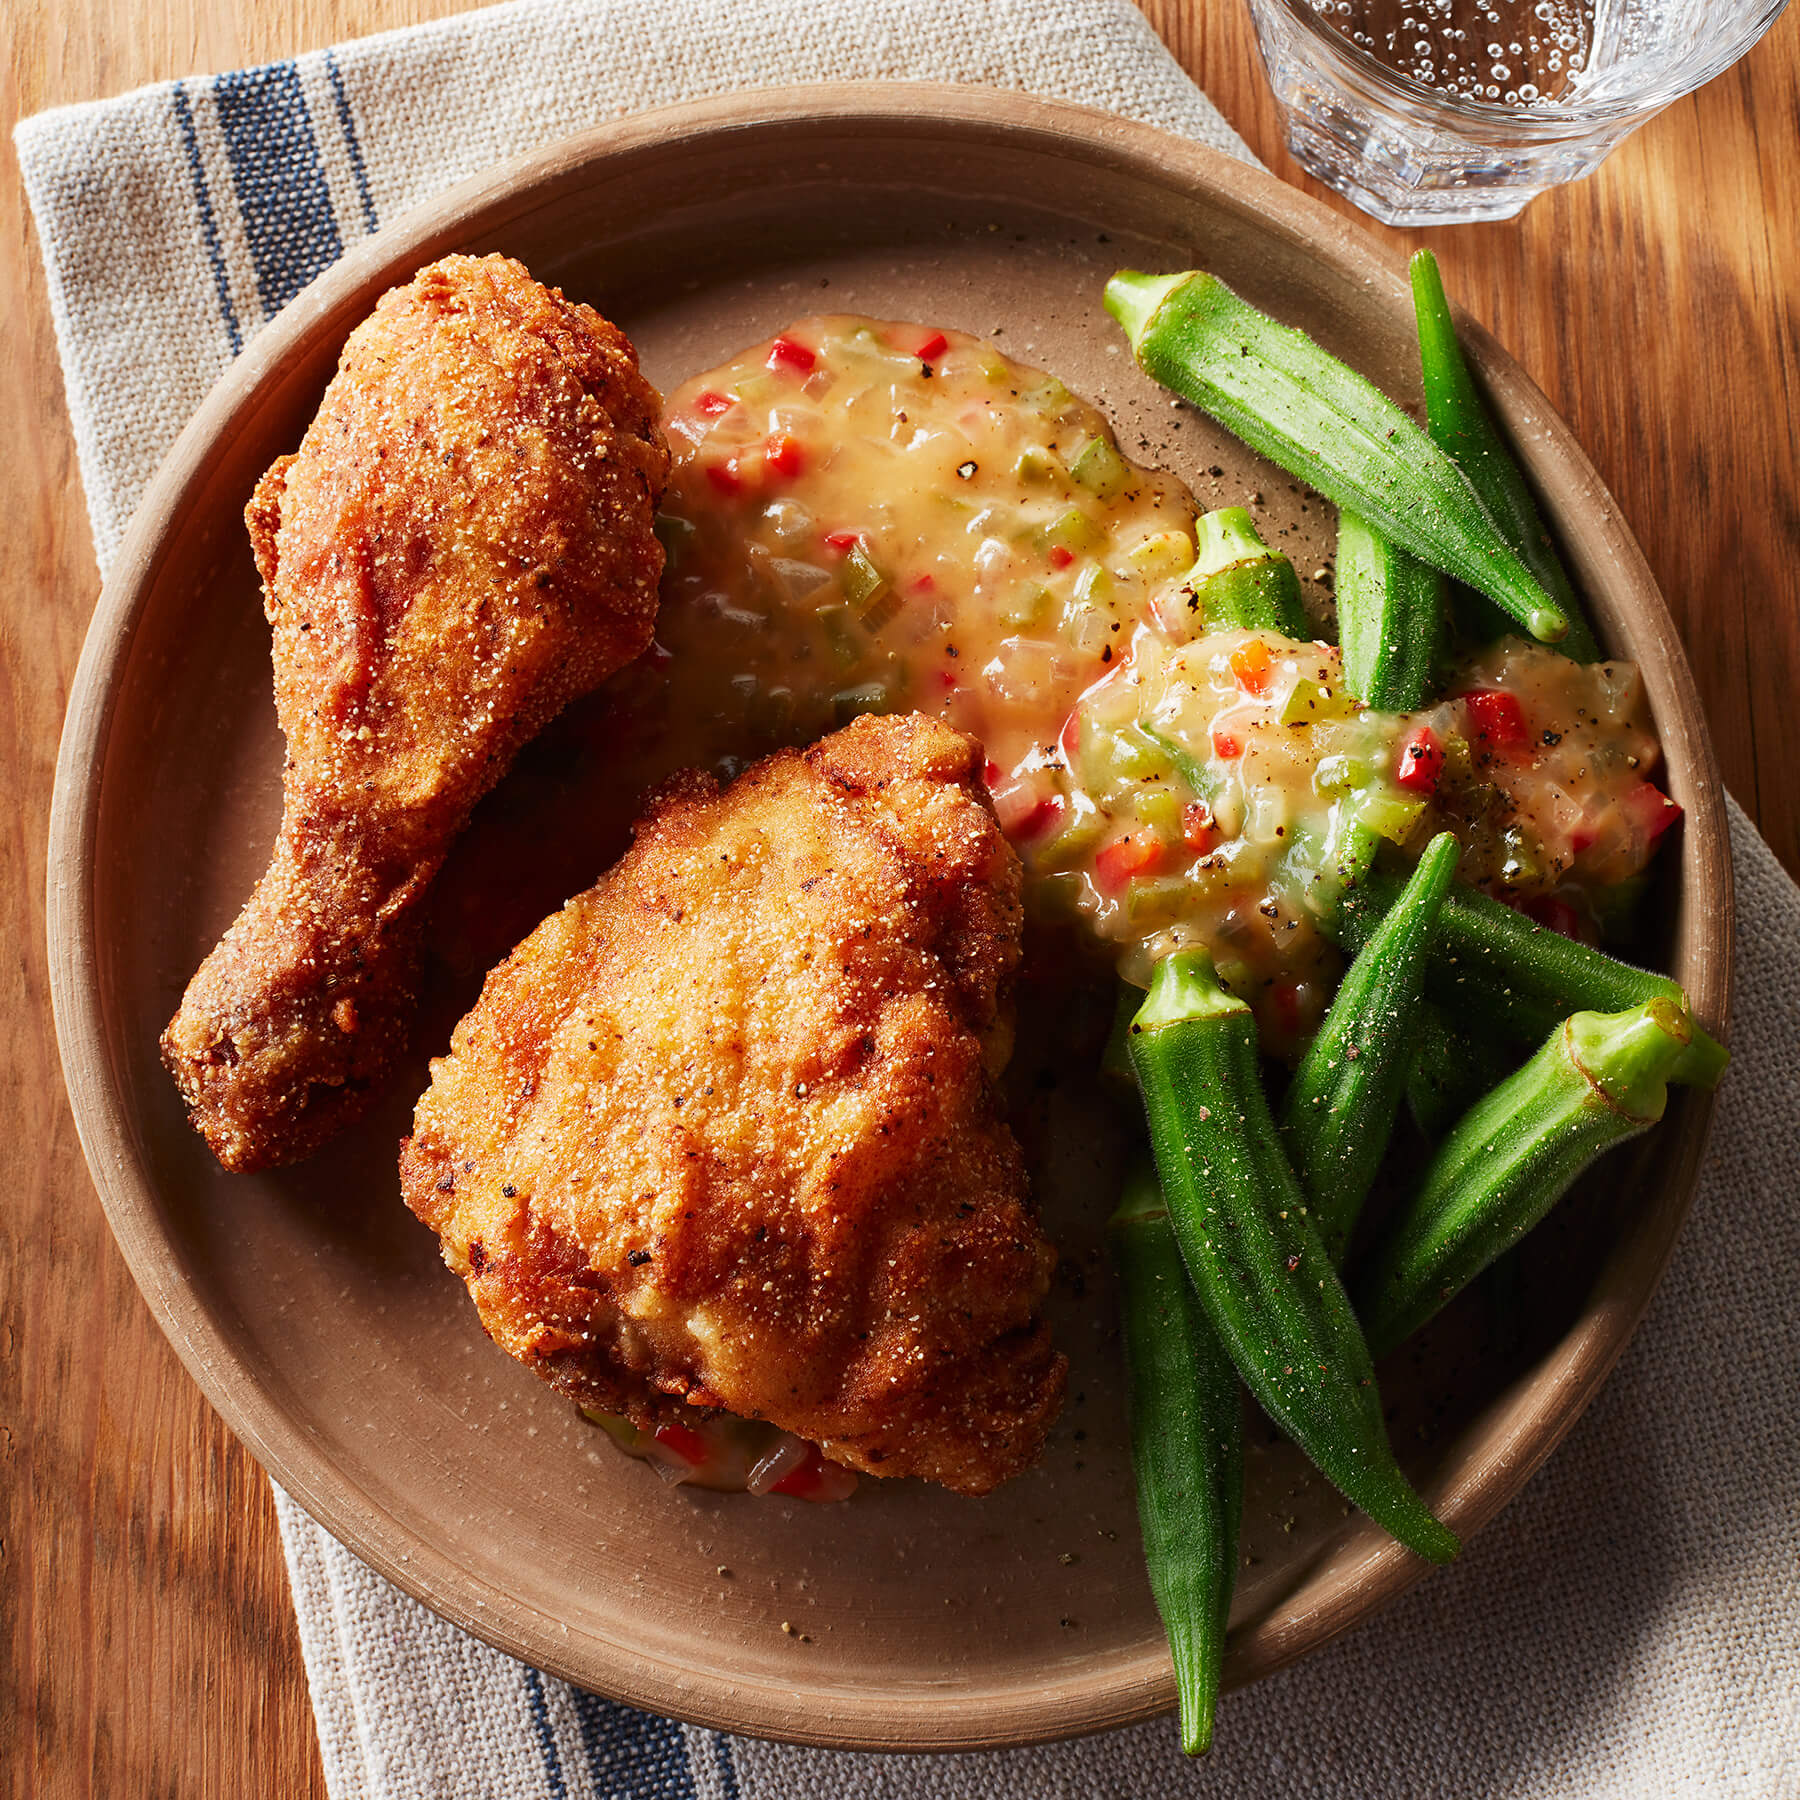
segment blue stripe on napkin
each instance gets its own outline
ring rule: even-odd
[[[378,229],[378,218],[360,142],[346,86],[334,52],[328,49],[323,54],[323,65],[333,94],[339,126],[342,133],[356,184],[366,232],[373,233]]]
[[[537,1669],[526,1665],[524,1672],[528,1707],[534,1731],[545,1767],[549,1800],[567,1800],[567,1789],[563,1775],[559,1753],[549,1719],[543,1677]]]
[[[583,1691],[573,1690],[574,1703],[595,1800],[697,1800],[697,1791],[688,1752],[687,1734],[677,1722],[610,1702]]]
[[[265,317],[275,313],[342,255],[343,248],[318,147],[295,62],[287,61],[220,76],[211,85]]]
[[[182,85],[176,82],[171,89],[171,98],[218,300],[234,356],[242,351],[243,339],[233,302],[217,224],[207,185],[190,103]]]
[[[740,1800],[740,1792],[731,1739],[724,1732],[713,1733],[715,1760],[715,1768],[723,1800]]]
[[[378,230],[379,220],[348,89],[334,54],[329,51],[305,59],[308,75],[297,60],[272,63],[199,82],[170,84],[169,97],[215,293],[233,354],[240,352],[247,337],[343,254],[346,232]],[[327,134],[334,124],[341,142],[339,198],[334,202],[325,162]],[[203,135],[230,174],[229,191],[219,191],[221,163],[215,159],[211,183]]]
[[[739,1782],[728,1739],[723,1734],[693,1730],[673,1721],[576,1689],[527,1666],[522,1668],[525,1707],[542,1772],[544,1800],[703,1800],[739,1800]]]

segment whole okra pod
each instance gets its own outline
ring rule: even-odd
[[[1105,305],[1126,330],[1134,355],[1147,373],[1204,410],[1265,456],[1424,561],[1483,590],[1538,638],[1552,642],[1566,633],[1567,619],[1502,536],[1469,482],[1404,411],[1302,333],[1286,328],[1249,306],[1211,275],[1196,271],[1158,276],[1122,270],[1107,283]]]
[[[1435,1562],[1448,1561],[1459,1548],[1457,1537],[1431,1514],[1394,1461],[1364,1336],[1280,1146],[1261,1084],[1257,1035],[1248,1006],[1222,989],[1205,952],[1183,949],[1162,959],[1131,1029],[1130,1043],[1158,1171],[1178,1242],[1203,1309],[1258,1403],[1342,1493],[1402,1542]]]
[[[1303,606],[1298,577],[1290,559],[1262,542],[1247,509],[1222,508],[1202,515],[1196,523],[1196,561],[1184,582],[1204,630],[1267,629],[1300,641],[1309,641],[1313,634]]]
[[[1345,975],[1329,1012],[1292,1078],[1281,1109],[1281,1133],[1294,1170],[1310,1204],[1312,1219],[1335,1266],[1341,1267],[1352,1230],[1388,1144],[1413,1057],[1414,1029],[1436,918],[1457,866],[1460,845],[1447,831],[1432,839],[1395,906],[1386,914]]]
[[[1373,1353],[1381,1356],[1401,1343],[1483,1269],[1539,1222],[1582,1171],[1604,1151],[1648,1128],[1665,1112],[1667,1082],[1689,1044],[1693,1024],[1684,1007],[1660,995],[1639,1006],[1611,1014],[1580,1012],[1561,1023],[1533,1058],[1475,1106],[1446,1138],[1376,1252],[1359,1287],[1359,1309]]]
[[[1443,574],[1382,536],[1356,513],[1340,510],[1334,582],[1344,682],[1353,696],[1374,709],[1397,713],[1421,710],[1433,694],[1444,634],[1446,585]]]
[[[1577,662],[1599,661],[1601,653],[1520,466],[1500,434],[1476,388],[1458,339],[1434,254],[1428,249],[1415,252],[1410,267],[1429,433],[1464,474],[1508,542],[1568,620],[1568,632],[1556,647]]]
[[[1167,1634],[1177,1683],[1181,1745],[1190,1756],[1210,1748],[1235,1573],[1243,1490],[1242,1399],[1236,1372],[1193,1292],[1155,1174],[1145,1166],[1128,1178],[1120,1206],[1108,1223],[1108,1243],[1119,1281],[1121,1321],[1129,1376],[1131,1443],[1138,1509],[1149,1581]]]
[[[1414,1020],[1412,1056],[1406,1083],[1406,1104],[1420,1131],[1429,1139],[1438,1140],[1483,1096],[1517,1068],[1521,1054],[1491,1037],[1471,1028],[1429,998],[1423,998]]]
[[[1556,1025],[1576,1010],[1616,1011],[1662,997],[1687,1010],[1686,994],[1672,978],[1626,964],[1592,947],[1571,940],[1460,883],[1447,893],[1436,924],[1426,992],[1454,1013],[1521,1044],[1540,1045]],[[1388,869],[1372,868],[1321,925],[1352,951],[1360,948],[1398,898],[1405,883]],[[1695,1024],[1689,1046],[1670,1077],[1678,1084],[1715,1087],[1729,1061],[1727,1051],[1705,1031]]]

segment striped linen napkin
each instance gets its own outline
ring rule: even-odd
[[[1462,1557],[1357,1633],[1222,1705],[1219,1749],[1201,1766],[1183,1763],[1167,1722],[1030,1752],[912,1759],[814,1751],[738,1739],[646,1715],[572,1689],[465,1636],[389,1586],[275,1491],[328,1785],[336,1800],[1161,1800],[1165,1796],[1565,1796],[1599,1800],[1699,1794],[1800,1800],[1800,1320],[1787,1281],[1800,1255],[1800,895],[1735,804],[1732,825],[1741,915],[1734,1054],[1693,1218],[1651,1315],[1604,1392],[1549,1468]],[[1250,155],[1124,0],[684,0],[523,0],[236,74],[186,80],[25,121],[17,142],[38,227],[98,556],[104,571],[158,461],[216,377],[268,319],[359,236],[485,165],[628,111],[741,87],[825,79],[949,79],[1012,87],[1096,105]]]

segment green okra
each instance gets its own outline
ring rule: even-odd
[[[1516,1251],[1500,1255],[1477,1279],[1484,1296],[1486,1310],[1490,1323],[1490,1342],[1496,1356],[1509,1357],[1523,1341],[1530,1318],[1525,1284],[1520,1267],[1521,1255]]]
[[[1518,1066],[1519,1054],[1489,1035],[1467,1029],[1444,1008],[1424,997],[1414,1020],[1413,1047],[1406,1083],[1406,1103],[1415,1123],[1428,1139],[1438,1140],[1463,1114]]]
[[[1203,630],[1267,629],[1300,641],[1309,641],[1313,634],[1303,606],[1298,577],[1290,558],[1264,544],[1247,509],[1232,507],[1205,513],[1196,522],[1196,561],[1184,579],[1191,610],[1197,612]]]
[[[1236,1371],[1194,1294],[1154,1172],[1144,1167],[1128,1178],[1120,1207],[1109,1222],[1108,1241],[1119,1283],[1121,1320],[1129,1379],[1131,1443],[1138,1509],[1149,1581],[1167,1634],[1177,1683],[1181,1745],[1190,1756],[1210,1748],[1235,1574],[1243,1492],[1242,1401]]]
[[[1453,833],[1434,836],[1395,906],[1386,914],[1345,975],[1328,1014],[1290,1082],[1279,1116],[1284,1145],[1311,1209],[1312,1220],[1334,1265],[1341,1267],[1352,1230],[1388,1144],[1412,1059],[1414,1017],[1419,1006],[1436,918],[1457,866],[1459,847]]]
[[[1341,802],[1334,810],[1335,826],[1322,845],[1314,834],[1299,826],[1291,835],[1289,849],[1284,860],[1287,879],[1298,886],[1301,906],[1314,918],[1323,934],[1337,942],[1343,936],[1336,917],[1347,898],[1357,890],[1380,849],[1381,837]]]
[[[1430,437],[1462,471],[1507,541],[1568,621],[1568,631],[1556,647],[1577,662],[1596,662],[1602,655],[1523,472],[1478,393],[1460,345],[1434,254],[1426,248],[1413,254],[1410,269]]]
[[[1385,1354],[1405,1340],[1491,1262],[1537,1224],[1585,1168],[1606,1150],[1645,1130],[1664,1115],[1667,1082],[1688,1047],[1694,1027],[1684,1007],[1662,995],[1616,1013],[1578,1012],[1557,1026],[1538,1053],[1469,1112],[1444,1141],[1370,1262],[1358,1289],[1359,1309],[1374,1354]]]
[[[1435,1562],[1448,1561],[1460,1547],[1454,1534],[1431,1514],[1394,1461],[1366,1342],[1281,1146],[1261,1085],[1257,1036],[1249,1008],[1222,988],[1204,951],[1180,949],[1160,961],[1131,1031],[1131,1051],[1169,1214],[1200,1304],[1256,1400],[1343,1494],[1402,1542]]]
[[[1358,514],[1341,510],[1334,579],[1340,648],[1346,686],[1357,699],[1378,710],[1399,713],[1419,710],[1431,699],[1444,636],[1446,585],[1443,574],[1374,531]]]
[[[1100,1074],[1106,1080],[1132,1089],[1136,1088],[1136,1075],[1130,1057],[1130,1026],[1143,999],[1143,992],[1127,982],[1120,980],[1116,996],[1114,1017],[1100,1060]]]
[[[1575,1011],[1615,1012],[1661,996],[1687,1010],[1686,994],[1672,978],[1639,968],[1563,936],[1471,888],[1457,884],[1447,894],[1437,920],[1426,992],[1458,1017],[1479,1021],[1481,1029],[1524,1045],[1540,1044],[1558,1023]],[[1349,950],[1359,949],[1400,895],[1405,883],[1390,870],[1374,867],[1321,925]],[[1726,1050],[1696,1024],[1688,1047],[1670,1078],[1678,1084],[1715,1087],[1730,1060]]]
[[[1553,642],[1568,630],[1564,614],[1508,544],[1468,480],[1405,412],[1309,338],[1255,311],[1210,274],[1194,271],[1158,276],[1121,270],[1107,284],[1104,304],[1125,329],[1135,357],[1150,375],[1218,420],[1255,449],[1420,559],[1483,590],[1537,638]]]
[[[1452,636],[1463,642],[1480,645],[1489,644],[1503,636],[1517,631],[1516,622],[1483,594],[1464,583],[1452,581],[1448,591],[1448,613]]]

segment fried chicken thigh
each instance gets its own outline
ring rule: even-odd
[[[361,1112],[407,1037],[418,961],[420,898],[477,800],[501,777],[519,748],[569,702],[641,652],[653,633],[661,555],[651,524],[669,466],[656,395],[619,330],[503,258],[451,256],[389,293],[353,335],[297,455],[282,456],[260,481],[246,514],[272,632],[277,712],[287,743],[283,817],[271,865],[239,917],[193,978],[161,1046],[195,1124],[226,1168],[245,1171],[302,1157]]]
[[[1003,1117],[994,1080],[1011,1052],[1010,988],[1020,957],[1020,870],[979,784],[980,747],[946,725],[917,716],[862,719],[803,753],[779,752],[725,790],[694,774],[665,788],[615,869],[548,919],[492,973],[420,1102],[400,1164],[406,1202],[433,1229],[495,1342],[578,1401],[652,1428],[698,1406],[771,1421],[861,1472],[928,1477],[962,1493],[981,1494],[1032,1462],[1060,1405],[1067,1371],[1038,1314],[1056,1259],[1028,1208],[1021,1151]]]

